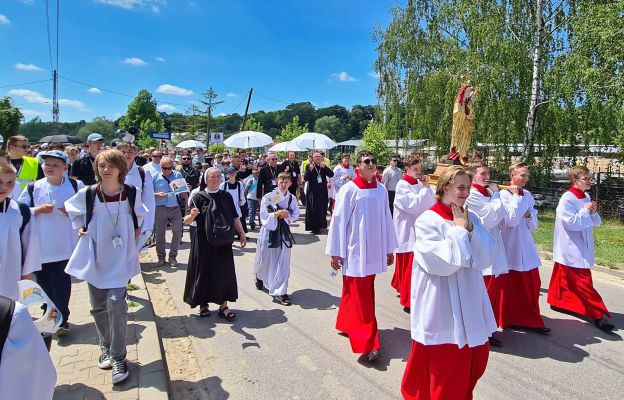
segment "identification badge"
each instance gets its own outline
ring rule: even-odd
[[[322,177],[321,176],[317,176],[317,181],[318,183],[322,183]]]
[[[121,237],[122,236],[117,235],[113,235],[115,236],[112,236],[112,240],[113,248],[120,248],[123,244]]]
[[[295,171],[293,171],[292,174],[292,176],[296,178],[297,175]]]
[[[271,185],[276,186],[276,180],[272,179],[274,180],[271,180]]]

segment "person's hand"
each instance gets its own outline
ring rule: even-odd
[[[519,192],[520,188],[516,185],[510,185],[508,188],[508,189],[512,194],[519,195]]]
[[[138,229],[135,229],[135,238],[136,238],[140,237],[141,233],[141,232],[140,228],[136,228]]]
[[[154,195],[159,198],[165,198],[167,197],[167,193],[161,192],[155,192]]]
[[[489,189],[494,193],[495,193],[499,192],[499,188],[497,184],[491,183],[488,186]]]
[[[471,232],[473,228],[469,216],[469,212],[467,207],[462,208],[458,206],[451,202],[451,207],[453,215],[453,220],[455,225],[463,228]]]
[[[69,216],[65,208],[63,207],[58,209],[60,213],[61,212],[64,216],[68,217]]]
[[[429,176],[427,175],[421,175],[419,179],[422,183],[424,187],[429,188]]]
[[[190,215],[195,218],[196,217],[200,214],[200,210],[197,208],[195,207],[190,210]]]
[[[338,256],[332,256],[331,259],[331,267],[335,270],[336,270],[340,269],[343,265],[344,259]]]
[[[35,215],[44,214],[48,214],[53,212],[54,208],[54,206],[53,205],[48,203],[49,204],[43,204],[37,207],[35,207]]]
[[[531,218],[531,212],[527,210],[523,216],[523,217],[529,219],[527,218]]]
[[[240,234],[239,232],[240,242],[240,247],[242,248],[246,247],[247,241],[247,239],[244,233],[245,232],[241,232]]]
[[[393,253],[389,253],[388,255],[387,253],[387,266],[389,266],[393,264],[394,262],[394,255]]]
[[[87,232],[84,227],[83,227],[79,229],[78,232],[79,237],[83,236],[87,234]]]
[[[594,213],[597,211],[597,203],[594,201],[590,202],[585,204],[585,208],[591,213],[593,214]]]
[[[20,278],[23,280],[33,280],[32,277],[33,279],[33,274],[31,273],[26,275],[25,275]]]

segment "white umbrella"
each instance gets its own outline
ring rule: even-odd
[[[288,151],[301,152],[307,151],[308,150],[304,147],[298,146],[297,144],[292,141],[288,141],[280,143],[279,143],[270,148],[269,151],[278,152],[284,152]]]
[[[199,147],[201,148],[205,148],[205,144],[199,141],[195,140],[184,140],[176,145],[175,147],[178,148],[184,148],[182,149],[191,148],[195,148]]]
[[[244,149],[262,147],[269,145],[273,142],[273,139],[268,135],[261,132],[251,131],[242,131],[231,136],[224,140],[225,146],[232,148],[237,148]]]
[[[334,141],[327,136],[323,134],[312,132],[307,132],[309,133],[304,133],[291,141],[292,142],[301,147],[304,147],[308,149],[330,149],[335,147],[338,145]]]

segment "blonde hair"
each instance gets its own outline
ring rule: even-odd
[[[572,184],[574,179],[580,179],[583,175],[590,174],[590,170],[585,166],[584,166],[576,165],[578,166],[571,167],[568,171],[569,179]]]
[[[16,175],[17,174],[17,170],[15,168],[9,161],[4,158],[0,158],[0,174],[12,174]]]
[[[488,168],[489,170],[489,167],[487,163],[483,161],[477,161],[479,162],[474,162],[469,165],[468,167],[468,171],[472,174],[474,175],[479,168]]]
[[[464,167],[458,165],[454,165],[447,168],[442,172],[437,181],[436,196],[437,200],[441,200],[444,193],[444,189],[449,186],[453,184],[457,176],[467,176],[471,182],[472,180],[472,174],[464,169]]]
[[[119,142],[116,146],[116,150],[117,149],[121,151],[121,149],[125,149],[136,150],[136,146],[133,143],[125,141],[121,141],[123,142]]]
[[[15,143],[16,143],[24,141],[28,143],[29,141],[27,137],[20,135],[16,135],[8,138],[7,142],[7,146],[11,145],[15,145]]]
[[[79,152],[80,151],[77,147],[72,145],[67,145],[69,146],[65,146],[64,151],[64,152],[68,154],[73,151]]]
[[[119,170],[119,174],[118,179],[119,183],[123,185],[128,171],[127,163],[123,154],[119,150],[113,149],[109,149],[101,152],[96,156],[93,166],[98,183],[102,180],[100,175],[98,166],[101,161],[105,162],[111,165]]]
[[[515,162],[510,165],[509,170],[510,175],[511,177],[516,169],[524,168],[528,168],[528,164],[525,162]]]
[[[277,180],[290,180],[292,183],[292,180],[291,175],[287,172],[282,172],[277,176]]]

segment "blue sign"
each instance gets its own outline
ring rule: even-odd
[[[159,132],[151,131],[149,135],[153,138],[156,139],[167,140],[171,140],[171,133],[169,132]]]

